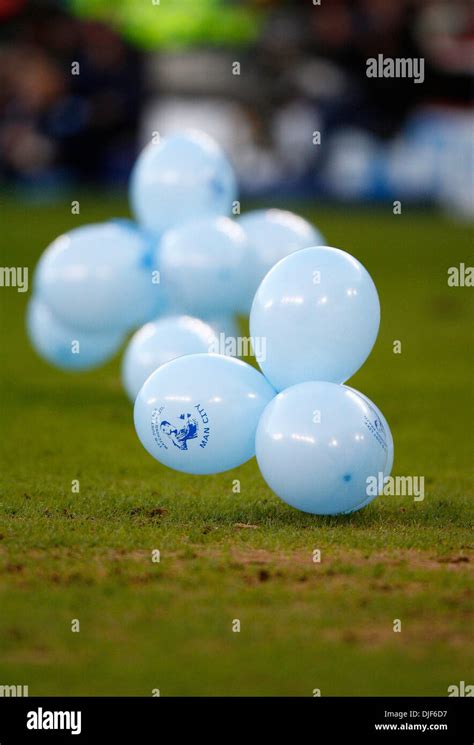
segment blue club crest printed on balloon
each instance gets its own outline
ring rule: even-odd
[[[380,419],[376,418],[374,421],[374,426],[376,431],[378,435],[380,435],[386,447],[386,434],[382,423]]]
[[[153,412],[151,420],[151,426],[157,445],[166,449],[171,446],[177,447],[180,451],[188,451],[188,440],[197,440],[200,435],[200,426],[197,418],[190,413],[184,413],[179,415],[177,423],[172,423],[166,419],[161,418],[165,415],[164,406]],[[203,422],[203,431],[200,446],[205,447],[208,443],[210,431],[208,418],[204,415]]]
[[[357,390],[347,385],[344,387],[352,391],[365,401],[372,413],[373,417],[373,426],[383,439],[387,449],[387,462],[384,471],[384,477],[390,476],[393,467],[394,457],[394,442],[391,430],[387,420],[381,410],[377,407],[375,403],[364,394]]]
[[[372,416],[372,420],[366,415],[364,418],[365,423],[370,432],[384,449],[387,450],[387,446],[386,435],[381,421],[372,407],[370,409]]]
[[[383,470],[384,479],[388,478],[392,471],[394,460],[394,443],[392,433],[388,423],[384,415],[378,407],[366,395],[355,389],[347,385],[343,387],[351,391],[364,400],[372,414],[373,420],[373,427],[379,435],[383,438],[383,442],[386,446],[387,456],[385,468]],[[363,508],[372,501],[373,497],[368,495],[354,508],[346,511],[350,513]]]

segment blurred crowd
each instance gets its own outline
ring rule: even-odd
[[[465,0],[322,0],[320,6],[304,0],[256,0],[240,3],[256,14],[256,40],[244,45],[218,44],[210,42],[203,27],[199,43],[144,50],[127,34],[127,26],[94,17],[95,3],[82,2],[87,12],[79,18],[72,13],[75,3],[2,0],[0,7],[0,180],[7,183],[44,187],[81,182],[119,185],[125,182],[138,148],[157,130],[161,132],[197,125],[216,137],[234,158],[243,191],[251,195],[320,195],[338,199],[379,199],[396,195],[424,201],[440,198],[440,180],[448,184],[441,191],[463,195],[462,211],[469,211],[467,161],[472,169],[472,131],[471,86],[473,62],[474,6]],[[380,54],[393,58],[424,58],[425,76],[423,84],[400,78],[366,78],[366,61]]]
[[[0,49],[0,170],[3,179],[30,185],[60,185],[69,181],[102,182],[124,180],[133,162],[142,100],[142,61],[140,53],[126,46],[117,34],[105,24],[78,20],[59,7],[38,4],[21,8],[7,24],[4,18]]]

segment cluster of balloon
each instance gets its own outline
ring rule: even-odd
[[[43,253],[36,269],[34,281],[34,295],[27,312],[27,327],[32,344],[47,361],[60,368],[82,370],[98,366],[115,354],[124,341],[127,332],[159,314],[163,308],[163,294],[158,283],[154,283],[151,269],[150,239],[131,222],[124,220],[111,221],[105,223],[88,225],[74,229],[56,239]]]
[[[361,393],[343,383],[357,371],[369,355],[376,339],[381,316],[377,290],[368,272],[354,257],[336,248],[321,246],[295,251],[276,264],[263,279],[255,295],[250,316],[251,338],[265,338],[264,353],[258,359],[263,375],[241,362],[209,354],[181,357],[153,372],[139,392],[135,406],[135,427],[144,446],[158,461],[179,471],[194,473],[214,473],[239,465],[254,454],[254,437],[257,461],[265,481],[278,496],[297,509],[318,514],[348,513],[362,508],[377,495],[371,486],[390,474],[393,462],[393,440],[387,421],[376,405]]]
[[[262,475],[270,487],[286,502],[302,510],[318,514],[335,514],[355,511],[369,503],[378,493],[372,485],[383,483],[393,466],[393,440],[387,421],[375,404],[363,394],[343,384],[361,367],[370,353],[377,337],[380,320],[380,306],[377,292],[371,277],[359,261],[344,251],[326,245],[304,249],[284,258],[266,276],[257,290],[250,315],[251,336],[266,338],[266,355],[259,362],[262,371],[278,392],[259,421],[256,438],[256,456]]]
[[[27,311],[27,329],[33,347],[49,363],[62,369],[83,371],[102,365],[118,352],[129,332],[149,323],[154,324],[134,336],[126,350],[123,366],[123,386],[133,401],[139,384],[159,365],[176,357],[217,348],[215,334],[233,338],[238,335],[237,314],[248,315],[255,290],[268,269],[282,257],[292,251],[322,241],[318,231],[300,217],[281,210],[261,210],[230,220],[237,197],[236,178],[229,160],[215,141],[202,131],[177,132],[149,145],[140,153],[130,178],[130,201],[135,220],[117,219],[73,229],[57,238],[43,253],[35,273],[34,296]]]
[[[116,220],[77,228],[59,237],[45,250],[36,269],[33,298],[27,312],[27,327],[33,346],[44,359],[63,369],[82,370],[98,366],[115,354],[130,331],[135,331],[126,348],[122,366],[123,385],[134,406],[135,428],[145,448],[160,462],[179,471],[198,474],[215,473],[237,467],[255,455],[265,480],[282,499],[303,510],[329,515],[361,508],[368,500],[363,487],[372,473],[390,473],[394,445],[386,420],[372,402],[343,383],[359,369],[371,351],[379,329],[380,307],[374,283],[362,265],[346,252],[327,246],[318,230],[301,217],[280,209],[257,210],[237,217],[237,186],[232,166],[219,146],[202,131],[179,132],[147,146],[139,155],[130,180],[130,199],[135,220]],[[256,349],[262,373],[240,360],[217,353],[221,334],[237,336],[236,316],[248,314]]]

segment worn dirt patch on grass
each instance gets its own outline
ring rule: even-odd
[[[162,551],[159,562],[152,562],[151,549],[75,549],[71,547],[26,551],[20,563],[15,563],[11,552],[2,544],[0,548],[0,585],[8,586],[33,587],[39,582],[47,582],[53,586],[91,584],[98,585],[109,582],[142,585],[162,580],[191,581],[199,573],[208,573],[212,585],[212,575],[221,577],[223,571],[229,572],[226,583],[241,582],[247,585],[277,582],[291,590],[304,589],[306,585],[316,586],[322,582],[336,590],[363,588],[379,594],[403,593],[412,596],[425,591],[427,583],[436,583],[439,577],[465,577],[465,597],[474,595],[474,558],[472,552],[465,550],[448,555],[440,555],[411,549],[368,553],[352,550],[322,549],[321,562],[313,561],[313,552],[270,550],[264,548],[242,547],[219,550],[216,546],[203,547],[185,546],[184,551]]]

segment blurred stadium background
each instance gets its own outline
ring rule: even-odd
[[[126,183],[135,156],[153,132],[194,126],[208,131],[230,152],[240,181],[242,212],[258,203],[294,209],[315,223],[331,243],[356,255],[369,270],[381,295],[383,324],[370,360],[349,383],[377,402],[390,423],[396,444],[395,474],[426,475],[427,500],[382,496],[365,510],[341,518],[320,518],[290,509],[266,488],[254,461],[229,474],[195,478],[160,467],[142,448],[134,431],[130,405],[120,384],[120,355],[99,370],[68,376],[39,359],[26,339],[24,319],[29,294],[5,286],[0,293],[0,394],[3,429],[0,454],[0,684],[28,684],[32,695],[149,695],[158,685],[163,695],[312,695],[316,686],[324,695],[446,695],[450,686],[469,681],[472,668],[472,483],[472,287],[449,287],[447,269],[469,262],[473,243],[473,132],[470,81],[473,63],[474,7],[464,0],[320,0],[225,2],[221,0],[154,0],[0,0],[0,224],[4,267],[33,267],[50,240],[78,225],[127,214]],[[366,60],[381,53],[390,57],[424,57],[425,80],[366,78]],[[230,632],[233,618],[243,618],[243,634]],[[148,560],[155,546],[164,553],[160,565]],[[81,634],[71,634],[71,620],[81,617]],[[392,619],[403,619],[403,634],[393,633]],[[71,201],[80,199],[81,216],[71,215]],[[393,200],[402,200],[403,215],[393,216]],[[242,493],[232,493],[232,478],[242,479]],[[322,548],[322,564],[313,564],[313,548]],[[394,354],[393,340],[403,341],[403,354]],[[81,479],[80,495],[71,489],[71,480]],[[321,145],[312,144],[315,131],[321,132]]]
[[[439,205],[452,215],[473,218],[473,125],[471,77],[473,69],[474,7],[468,1],[410,0],[333,0],[316,5],[309,0],[251,0],[233,3],[220,0],[152,0],[144,4],[129,0],[0,0],[0,186],[16,195],[46,198],[79,184],[115,188],[124,186],[137,152],[153,133],[194,126],[208,131],[227,149],[237,169],[243,199],[312,199],[351,202],[397,200]],[[421,84],[406,79],[366,78],[366,59],[377,55],[425,58],[425,81]],[[314,132],[321,132],[321,144],[314,144]],[[234,62],[240,62],[240,75],[233,74]],[[80,74],[72,74],[72,63],[78,62]]]

